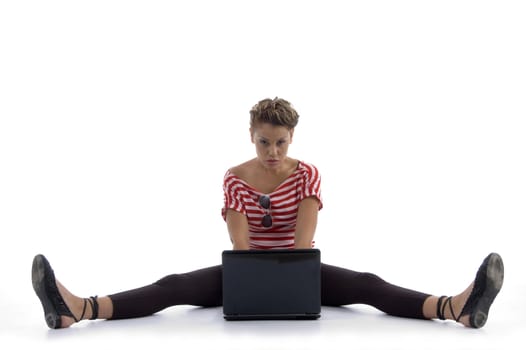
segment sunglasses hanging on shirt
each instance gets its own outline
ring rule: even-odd
[[[270,214],[270,210],[271,206],[270,197],[267,195],[263,195],[259,197],[259,203],[267,212],[262,218],[261,222],[262,226],[267,228],[272,226],[272,218]]]

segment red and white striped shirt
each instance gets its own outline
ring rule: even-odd
[[[245,215],[248,220],[250,249],[275,249],[294,248],[294,238],[298,208],[301,201],[306,198],[313,196],[319,200],[319,210],[323,207],[321,196],[321,176],[315,166],[300,161],[296,170],[272,192],[267,194],[270,198],[270,209],[263,208],[259,203],[259,197],[266,194],[258,191],[230,171],[226,172],[223,185],[224,195],[224,206],[222,210],[222,216],[226,220],[226,209],[232,209]],[[272,226],[267,228],[262,225],[262,219],[265,214],[270,214],[272,218]]]

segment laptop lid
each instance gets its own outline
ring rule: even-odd
[[[282,249],[278,250],[227,250],[222,253],[223,273],[223,311],[225,319],[229,320],[252,319],[314,319],[320,317],[321,307],[321,285],[320,278],[321,272],[320,253],[318,249]]]

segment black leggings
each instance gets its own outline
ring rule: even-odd
[[[113,303],[113,314],[112,319],[119,319],[141,317],[153,314],[166,308],[172,306],[185,304],[206,307],[222,306],[222,267],[218,265],[183,274],[171,274],[150,285],[135,289],[115,294],[109,296]],[[321,300],[323,306],[339,306],[353,304],[365,304],[370,305],[388,314],[401,317],[416,318],[423,318],[423,303],[429,295],[396,286],[386,282],[374,274],[357,272],[330,265],[322,264],[321,269]]]

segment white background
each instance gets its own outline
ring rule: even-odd
[[[526,232],[526,20],[526,6],[519,1],[1,1],[0,11],[0,347],[77,348],[132,346],[226,348],[328,348],[340,342],[360,348],[512,348],[523,342],[518,330],[525,327],[523,236]],[[103,295],[148,284],[165,275],[220,263],[220,252],[231,247],[221,215],[223,175],[227,169],[256,155],[248,135],[248,111],[260,99],[278,96],[291,101],[301,115],[289,156],[315,164],[322,173],[324,208],[320,213],[316,242],[325,262],[374,273],[396,284],[434,294],[457,294],[471,282],[482,259],[493,250],[503,255],[507,277],[484,329],[472,331],[451,323],[416,321],[387,317],[364,305],[324,311],[324,318],[313,323],[225,323],[219,309],[203,310],[180,306],[145,319],[114,322],[85,322],[65,331],[48,331],[29,279],[33,255],[45,253],[59,278],[71,291],[82,296]]]

